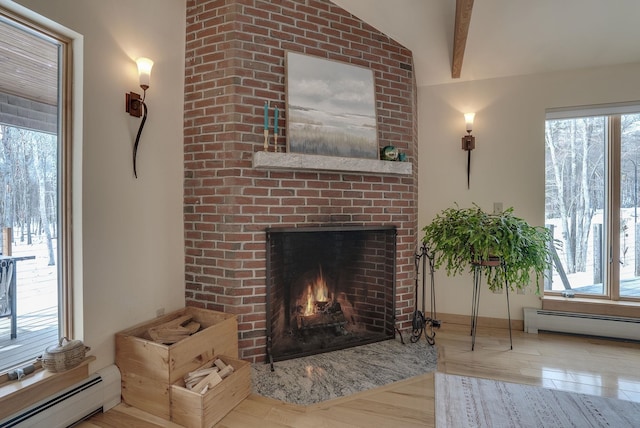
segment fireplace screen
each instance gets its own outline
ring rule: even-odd
[[[349,347],[387,339],[394,337],[396,233],[395,227],[317,228],[269,228],[267,233],[267,352],[270,359],[276,361]]]

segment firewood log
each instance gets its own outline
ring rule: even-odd
[[[211,368],[214,364],[214,362],[213,361],[209,361],[198,369],[194,371],[187,373],[188,374],[185,376],[190,376],[199,372],[206,369]]]
[[[201,324],[193,321],[191,321],[185,325],[183,326],[190,332],[188,333],[193,334],[199,331]]]
[[[200,329],[200,324],[192,320],[192,315],[184,315],[169,321],[155,326],[148,329],[147,334],[153,341],[165,344],[172,344],[196,332]]]
[[[167,322],[160,324],[159,325],[155,327],[151,327],[151,329],[159,327],[173,327],[182,326],[184,325],[192,319],[192,315],[183,315]]]
[[[149,334],[153,341],[160,343],[167,344],[172,344],[190,336],[190,332],[183,327],[167,327],[165,328],[160,328],[149,330]]]
[[[189,373],[184,379],[185,383],[189,383],[195,379],[199,379],[204,377],[215,371],[216,373],[220,370],[216,367],[212,367],[214,368],[210,368],[199,370],[198,371]]]
[[[192,389],[194,392],[203,393],[208,389],[213,387],[222,381],[222,379],[218,373],[219,372],[212,372],[195,385]]]
[[[220,373],[218,373],[222,380],[223,379],[225,378],[234,372],[234,370],[233,366],[229,365],[228,365],[223,369],[218,372]]]

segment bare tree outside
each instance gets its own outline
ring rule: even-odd
[[[602,209],[604,202],[603,182],[604,160],[604,117],[591,117],[576,119],[547,121],[545,134],[547,157],[547,167],[546,206],[547,218],[559,218],[561,235],[555,237],[562,240],[565,270],[569,273],[585,271],[587,261],[587,246],[593,217],[596,209]]]
[[[12,227],[14,239],[31,245],[34,235],[46,239],[50,266],[57,264],[52,242],[56,238],[57,210],[57,140],[55,135],[0,124],[0,139],[2,143],[0,150],[0,180],[4,194],[0,201],[0,217],[3,227]]]
[[[621,115],[621,193],[621,205],[624,209],[622,215],[621,224],[623,224],[621,242],[622,266],[628,268],[621,279],[640,277],[640,230],[638,214],[640,186],[638,172],[638,165],[640,161],[640,114]]]
[[[560,243],[556,249],[561,267],[555,270],[560,271],[564,287],[554,278],[554,290],[573,288],[585,293],[605,294],[603,274],[607,260],[607,242],[620,246],[620,282],[634,280],[640,276],[640,227],[635,227],[638,223],[638,193],[640,189],[638,170],[640,143],[640,114],[622,114],[620,118],[620,141],[613,145],[608,140],[609,116],[593,116],[563,119],[550,119],[545,122],[546,184],[546,223],[553,228],[554,236]],[[608,209],[607,189],[610,189],[608,160],[612,157],[611,150],[619,150],[621,164],[619,177],[613,177],[620,192],[620,236],[606,237]]]

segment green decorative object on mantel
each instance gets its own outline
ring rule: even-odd
[[[399,152],[397,148],[391,145],[389,145],[381,149],[381,160],[393,161],[397,161],[398,160]]]

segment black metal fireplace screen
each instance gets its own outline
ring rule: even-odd
[[[340,349],[393,338],[395,326],[396,227],[307,227],[303,228],[268,228],[267,233],[267,353],[271,362]]]

